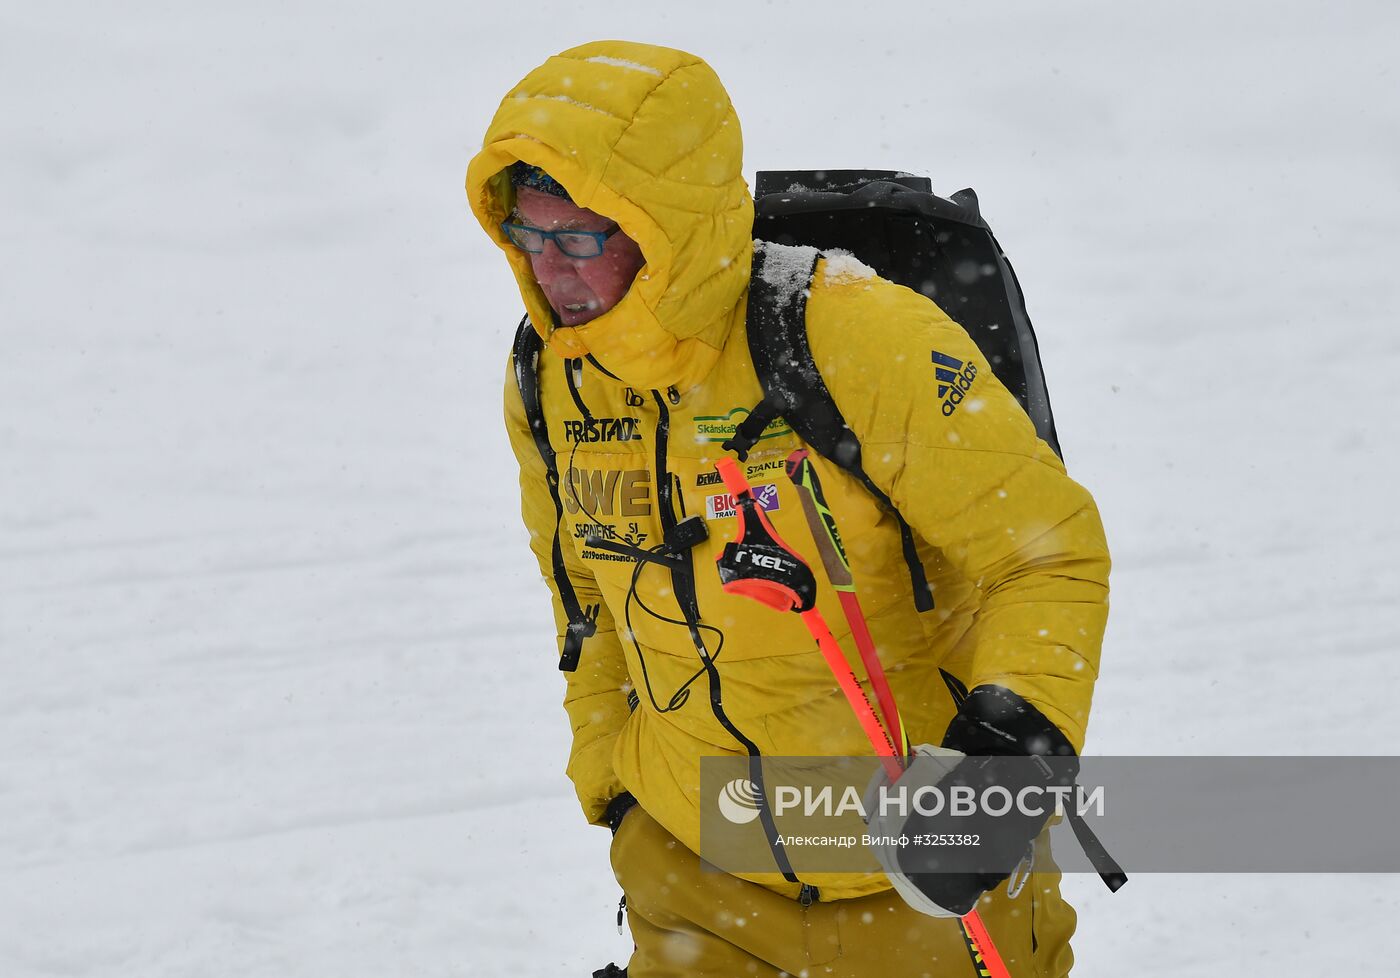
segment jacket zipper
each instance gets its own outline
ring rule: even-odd
[[[723,708],[721,679],[697,626],[700,618],[696,593],[692,554],[689,549],[679,548],[675,555],[681,559],[670,569],[672,589],[696,650],[707,674],[711,712],[723,728],[743,746],[749,756],[749,773],[761,799],[766,797],[761,761],[762,757],[759,747],[729,719]],[[659,516],[665,542],[671,542],[677,522],[673,505],[675,483],[672,479],[667,465],[670,413],[666,402],[679,403],[679,393],[672,386],[664,399],[661,391],[651,391],[658,410],[655,438],[655,478]],[[759,814],[776,863],[784,878],[790,882],[801,883],[792,868],[778,834],[767,802],[759,805]],[[805,909],[820,896],[816,887],[803,883],[798,899]]]

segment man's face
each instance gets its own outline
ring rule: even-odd
[[[553,240],[546,240],[542,253],[530,255],[534,276],[563,326],[574,326],[588,322],[613,308],[627,292],[645,260],[637,244],[623,232],[618,231],[606,240],[602,254],[587,259],[572,258],[560,251]],[[526,187],[517,188],[516,210],[520,223],[548,231],[571,230],[607,232],[616,228],[615,222],[562,198]]]

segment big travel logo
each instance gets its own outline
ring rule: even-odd
[[[737,506],[734,496],[729,493],[720,493],[706,497],[706,517],[710,520],[721,519],[736,516]],[[765,512],[779,509],[779,499],[778,486],[772,482],[752,486],[752,491],[758,507]]]

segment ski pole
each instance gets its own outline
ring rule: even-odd
[[[722,458],[715,466],[736,505],[737,539],[727,544],[716,558],[723,591],[749,597],[778,611],[796,611],[814,638],[892,782],[903,773],[901,752],[880,723],[846,658],[815,605],[816,581],[807,563],[781,539],[754,497],[750,485],[734,459]],[[987,978],[1010,978],[1009,972],[976,908],[958,919],[973,960]],[[852,613],[865,625],[864,616],[855,597],[853,581],[835,523],[822,498],[823,535],[814,534],[820,551],[824,535],[840,555],[844,572],[840,578],[849,588],[851,603],[842,602],[849,623]],[[868,627],[861,627],[862,658],[869,672],[872,667],[884,679]],[[887,682],[884,691],[889,707],[886,719],[895,722],[898,716]],[[811,494],[815,504],[821,489],[808,461],[806,470],[815,489]],[[789,457],[789,475],[800,471],[804,458]]]
[[[844,613],[867,673],[891,730],[898,730],[896,745],[908,745],[908,738],[856,592],[847,554],[834,518],[825,499],[820,481],[806,449],[798,449],[788,456],[785,472],[798,490],[811,532],[832,587],[838,594]],[[987,975],[1000,976],[1010,975],[976,909],[959,920],[975,965],[985,965]]]
[[[825,500],[821,485],[806,449],[799,449],[787,457],[786,474],[797,488],[806,517],[829,581],[836,592],[865,669],[894,742],[896,753],[902,756],[907,753],[907,736],[856,592],[848,558],[833,516]]]
[[[765,513],[756,503],[750,486],[733,459],[721,459],[716,466],[735,503],[739,539],[726,545],[717,559],[722,587],[726,592],[747,596],[779,611],[795,611],[811,634],[877,755],[881,757],[892,782],[903,773],[901,756],[893,738],[881,724],[865,692],[820,611],[815,607],[816,581],[808,564],[779,537]]]
[[[859,681],[819,610],[814,608],[800,613],[800,617],[816,641],[828,665],[856,715],[865,733],[883,764],[893,784],[904,772],[899,750],[891,736],[880,723]]]

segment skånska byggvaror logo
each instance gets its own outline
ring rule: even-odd
[[[692,420],[695,426],[695,440],[697,444],[714,443],[721,443],[735,436],[738,427],[749,415],[750,409],[743,407],[735,407],[724,415],[708,416],[694,416]],[[768,424],[759,437],[759,441],[791,433],[792,429],[784,419],[778,417]]]
[[[717,799],[720,810],[726,819],[735,824],[745,824],[754,820],[759,814],[762,797],[757,787],[752,781],[740,778],[732,780],[721,788]]]
[[[935,375],[939,385],[937,395],[942,403],[941,410],[944,416],[951,416],[963,400],[977,374],[976,365],[970,362],[965,363],[953,357],[935,350],[932,354],[932,361],[935,365]]]

